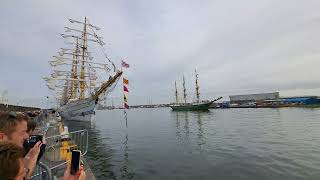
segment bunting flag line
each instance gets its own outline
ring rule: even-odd
[[[124,92],[129,92],[128,88],[124,85],[124,89],[123,87]]]
[[[124,110],[124,116],[126,123],[126,127],[128,127],[127,118],[127,113],[125,109]]]
[[[125,94],[124,95],[124,102],[127,103],[127,98]]]
[[[127,68],[129,68],[130,67],[128,63],[127,63],[122,60],[122,67]]]
[[[125,109],[129,109],[129,107],[127,103],[124,103],[124,107]]]
[[[127,97],[127,93],[128,95],[129,91],[127,87],[129,84],[129,80],[123,77],[123,92],[124,90],[123,94],[124,108],[123,112],[124,110],[124,115],[126,123],[126,127],[128,128],[127,119],[127,114],[126,109],[129,109],[128,101]],[[129,68],[129,64],[123,61],[122,62],[122,67],[127,68]]]
[[[124,78],[123,79],[123,84],[129,85],[127,84],[129,84],[129,80]]]

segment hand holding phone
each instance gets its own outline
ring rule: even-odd
[[[75,175],[76,175],[76,174],[79,170],[80,169],[80,165],[81,151],[79,150],[72,150],[71,165],[71,167],[70,174]]]
[[[77,175],[71,175],[71,164],[68,163],[67,166],[67,168],[65,172],[64,173],[63,179],[61,180],[86,180],[86,174],[84,170],[85,169],[81,170],[81,168],[82,164],[80,167],[80,171],[78,171]]]

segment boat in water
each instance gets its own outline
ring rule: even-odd
[[[175,83],[175,94],[176,102],[169,105],[174,111],[208,111],[210,106],[212,103],[221,99],[222,99],[222,97],[212,100],[200,101],[200,97],[198,79],[198,75],[196,71],[195,70],[196,81],[195,79],[196,95],[197,101],[195,102],[187,103],[187,97],[185,85],[185,79],[183,75],[183,98],[184,102],[179,102],[178,93],[176,82]]]
[[[42,78],[47,82],[47,87],[54,92],[54,95],[59,102],[59,106],[57,109],[63,119],[70,120],[90,122],[94,120],[95,112],[97,105],[101,99],[105,99],[109,92],[113,90],[122,74],[122,70],[117,69],[114,62],[106,55],[103,41],[101,36],[98,36],[96,32],[100,30],[100,28],[90,23],[86,16],[83,22],[78,20],[68,19],[70,23],[77,27],[65,27],[66,34],[61,34],[62,38],[64,38],[69,47],[61,49],[56,56],[53,56],[54,59],[49,62],[52,68],[51,76]],[[100,61],[94,60],[93,55],[99,55],[95,50],[100,50]]]

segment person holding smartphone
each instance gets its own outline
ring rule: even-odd
[[[3,180],[24,180],[28,179],[29,175],[30,169],[27,168],[23,162],[24,160],[24,149],[15,144],[8,142],[0,142],[0,179]],[[78,175],[72,175],[70,174],[71,170],[70,171],[71,167],[69,164],[64,174],[63,180],[85,180],[85,176],[86,178],[85,172],[80,170],[77,174]]]
[[[80,169],[77,173],[78,174],[72,175],[71,172],[71,165],[69,164],[67,164],[67,168],[64,174],[63,180],[85,180],[86,176],[85,171]]]
[[[27,122],[29,121],[29,117],[22,114],[23,113],[9,112],[0,112],[0,142],[7,142],[15,144],[23,149],[23,145],[25,141],[29,138],[29,136],[27,132]],[[29,152],[24,156],[23,161],[25,168],[29,169],[28,172],[27,179],[31,176],[36,165],[37,160],[42,142],[41,143],[40,141],[35,144],[33,148],[31,148]]]
[[[86,175],[83,169],[83,166],[79,165],[81,164],[81,151],[79,150],[72,150],[71,153],[71,164],[67,163],[67,169],[65,173],[65,178],[70,178],[67,180],[71,179],[84,180],[86,176]],[[66,180],[68,179],[63,179]]]

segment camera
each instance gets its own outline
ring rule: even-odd
[[[27,153],[34,147],[36,143],[40,141],[42,142],[43,140],[43,136],[41,135],[33,135],[28,138],[30,139],[25,140],[24,144],[23,145],[26,153]],[[37,160],[38,162],[40,158],[41,158],[45,151],[46,147],[46,145],[45,144],[41,144],[40,149],[39,155],[38,156]]]
[[[30,139],[25,140],[24,145],[23,143],[24,149],[27,151],[25,152],[29,152],[30,149],[34,147],[35,144],[39,141],[41,141],[42,143],[43,137],[42,135],[33,135],[28,138]]]

